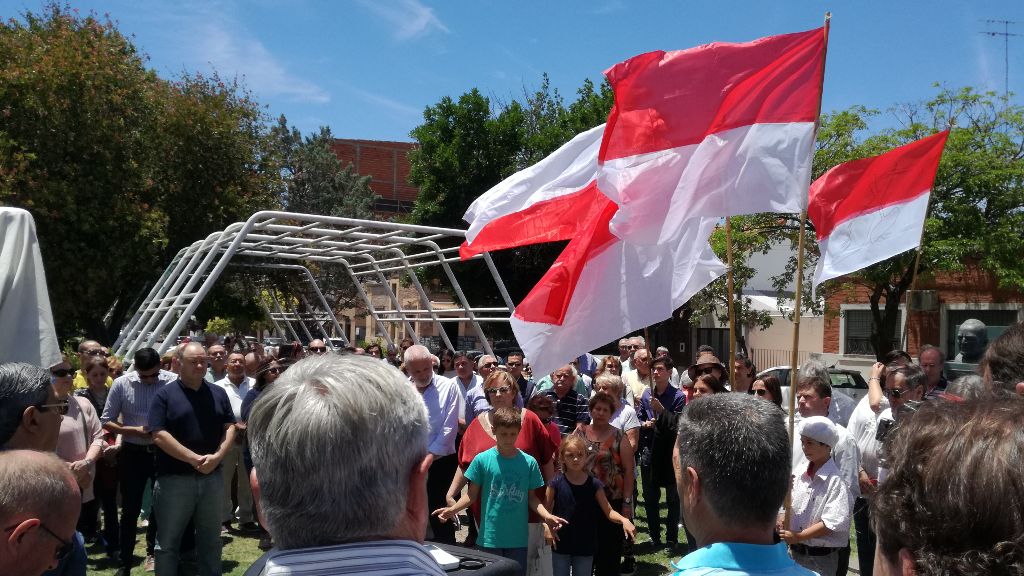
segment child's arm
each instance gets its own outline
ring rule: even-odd
[[[542,524],[544,532],[545,543],[555,549],[558,538],[556,534],[550,528],[546,523]],[[549,485],[548,485],[545,492],[545,507],[549,510],[553,510],[555,495],[555,488]]]
[[[555,530],[557,530],[569,522],[548,512],[544,505],[532,490],[529,493],[529,506],[531,510],[541,517],[545,524]]]
[[[624,533],[627,539],[631,541],[634,539],[636,530],[635,525],[627,518],[623,516],[612,508],[602,488],[595,491],[598,503],[602,511],[609,520],[615,523],[622,525]]]
[[[480,485],[470,481],[467,493],[460,498],[454,505],[433,511],[433,515],[438,516],[444,522],[456,516],[458,513],[467,508],[479,497],[480,489]]]
[[[461,466],[458,466],[449,489],[446,495],[446,501],[450,506],[455,505],[457,496],[461,493],[467,482],[464,472]]]

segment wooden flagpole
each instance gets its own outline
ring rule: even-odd
[[[910,315],[911,311],[910,300],[911,295],[916,289],[921,253],[923,249],[924,229],[924,225],[927,220],[927,211],[930,206],[931,193],[929,194],[928,205],[926,205],[926,212],[925,223],[922,224],[922,230],[915,256],[912,278],[909,290],[906,295],[905,306],[905,311],[906,317],[903,326],[901,342],[902,344],[902,350],[907,351],[909,346],[909,335]]]
[[[733,265],[733,250],[731,228],[731,218],[727,216],[725,220],[725,225],[727,244],[727,300],[729,323],[729,344],[728,357],[726,360],[728,379],[731,386],[735,384],[735,357],[736,351],[735,322],[734,288]]]
[[[796,384],[799,375],[798,360],[800,321],[802,309],[802,289],[805,233],[807,214],[806,208],[801,212],[798,242],[798,253],[794,302],[793,334],[789,384],[789,414],[788,425],[791,454],[795,441]],[[825,60],[827,56],[828,40],[831,16],[831,12],[826,12],[823,32],[824,36],[823,56],[821,64],[822,70],[822,88],[819,94],[818,111],[818,120],[816,121],[815,136],[817,132],[817,124],[820,124],[821,102],[821,96],[823,89]],[[785,512],[783,526],[789,531],[792,513],[791,484],[784,503]]]

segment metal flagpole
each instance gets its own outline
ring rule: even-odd
[[[798,241],[798,255],[796,273],[796,281],[794,298],[793,339],[789,383],[789,411],[788,426],[791,454],[795,440],[796,383],[799,375],[798,360],[800,321],[802,309],[802,293],[804,242],[807,214],[806,206],[801,213]],[[819,94],[818,113],[819,120],[815,123],[820,124],[821,96],[823,92],[824,70],[827,53],[831,13],[826,11],[823,31],[824,35],[823,55],[821,64],[822,70],[822,88]],[[792,512],[792,486],[787,491],[784,506],[785,510],[784,523],[785,528],[789,531]],[[816,125],[815,136],[817,131]]]

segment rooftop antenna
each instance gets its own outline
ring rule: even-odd
[[[1013,33],[1009,33],[1009,25],[1020,23],[1016,21],[989,19],[983,21],[988,24],[993,25],[1002,25],[1004,31],[983,31],[980,33],[994,37],[1003,37],[1004,41],[1004,105],[1008,105],[1008,56],[1009,52],[1008,47],[1009,37],[1014,36],[1021,36],[1021,34]]]

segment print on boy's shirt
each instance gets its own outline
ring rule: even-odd
[[[513,457],[500,456],[496,447],[480,453],[473,459],[465,473],[468,480],[480,486],[480,534],[477,541],[478,545],[495,548],[515,548],[527,546],[528,532],[529,491],[544,485],[538,464],[534,458],[520,451]]]
[[[504,481],[499,477],[496,482],[491,483],[489,494],[489,499],[498,505],[511,504],[519,504],[528,501],[527,492],[515,482],[508,482]]]

